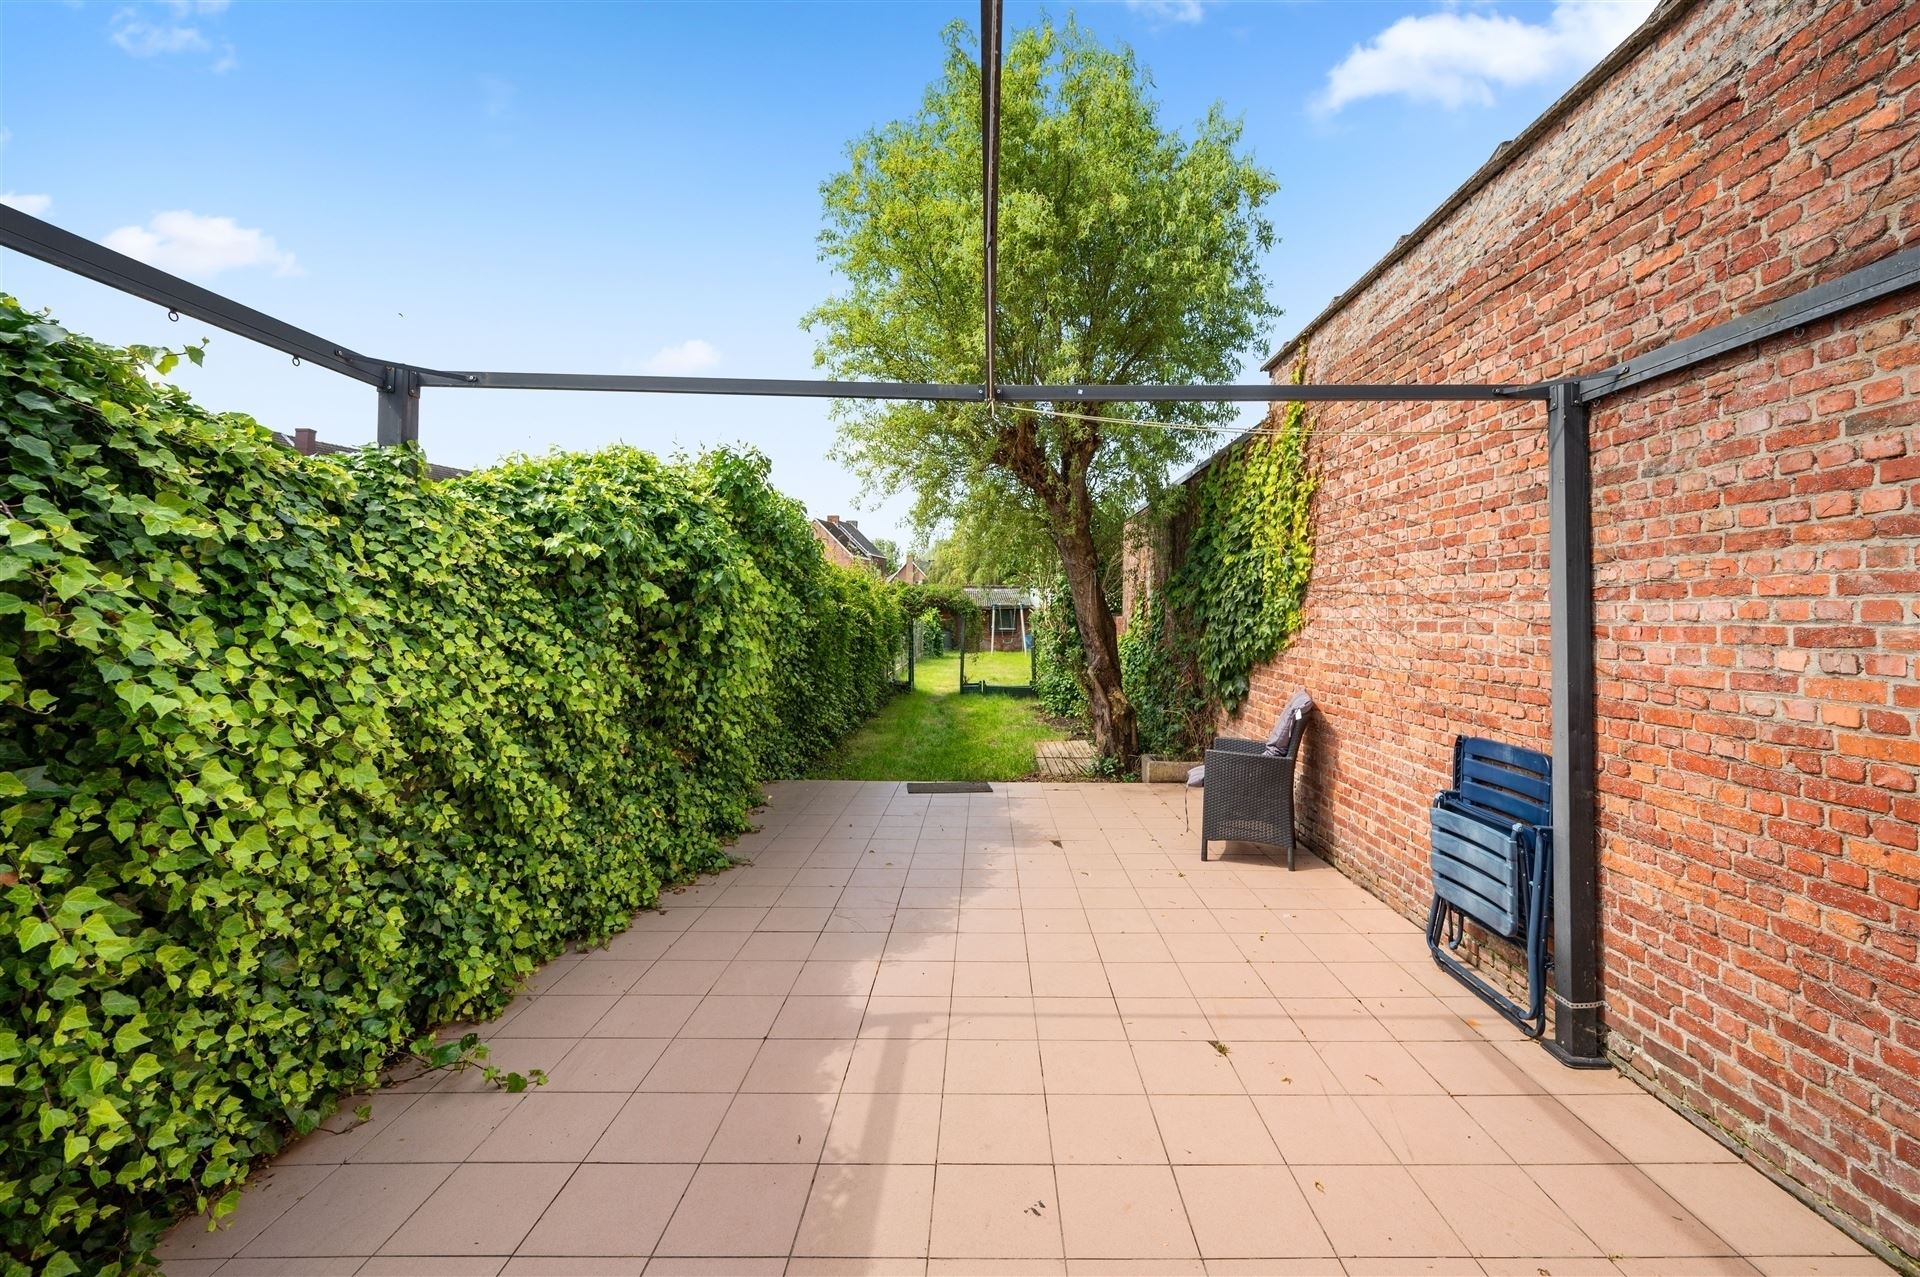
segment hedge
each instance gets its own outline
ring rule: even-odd
[[[415,452],[298,457],[247,417],[211,414],[145,372],[170,370],[178,354],[100,346],[0,298],[0,519],[0,902],[0,1228],[9,1272],[122,1271],[142,1263],[159,1231],[182,1213],[233,1199],[249,1165],[314,1124],[432,1025],[487,1015],[570,940],[602,941],[676,878],[720,866],[765,776],[799,770],[884,697],[902,616],[884,589],[823,562],[798,506],[770,489],[763,457],[727,452],[672,464],[632,449],[514,461],[464,478],[429,484]]]

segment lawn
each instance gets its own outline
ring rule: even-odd
[[[959,661],[955,654],[919,661],[915,689],[890,701],[813,774],[820,778],[859,780],[1014,780],[1033,774],[1035,743],[1063,736],[1042,718],[1032,698],[958,693]],[[996,685],[1026,684],[1030,673],[1025,653],[969,654],[966,673],[971,682],[983,678]]]

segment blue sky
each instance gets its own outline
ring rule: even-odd
[[[977,3],[486,4],[13,2],[0,7],[0,199],[365,352],[443,367],[812,377],[812,343],[797,318],[835,286],[815,255],[820,185],[864,128],[911,113],[939,65],[943,24],[978,15]],[[1107,42],[1132,44],[1154,76],[1166,124],[1187,125],[1217,100],[1246,121],[1246,142],[1282,183],[1270,210],[1280,237],[1267,268],[1283,315],[1245,374],[1364,270],[1646,15],[1652,0],[1575,3],[1115,3],[1063,5]],[[776,482],[818,512],[857,515],[872,534],[892,532],[906,502],[861,503],[857,482],[828,456],[834,433],[824,402],[439,390],[424,398],[421,439],[434,460],[473,467],[514,451],[590,447],[621,440],[659,451],[746,440],[774,457]],[[215,331],[206,368],[179,377],[205,403],[348,444],[371,439],[372,391]],[[211,330],[10,253],[0,253],[0,288],[102,340],[182,343]],[[1009,26],[1030,25],[1042,6],[1008,0]]]

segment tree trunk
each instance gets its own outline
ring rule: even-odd
[[[1054,539],[1062,560],[1085,656],[1088,705],[1095,746],[1100,755],[1118,760],[1122,766],[1130,766],[1137,754],[1136,715],[1122,687],[1115,621],[1101,586],[1091,525],[1082,503],[1066,528],[1056,527]]]

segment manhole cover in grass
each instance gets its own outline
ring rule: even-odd
[[[991,785],[985,782],[908,782],[907,789],[908,794],[989,794],[993,792]]]

